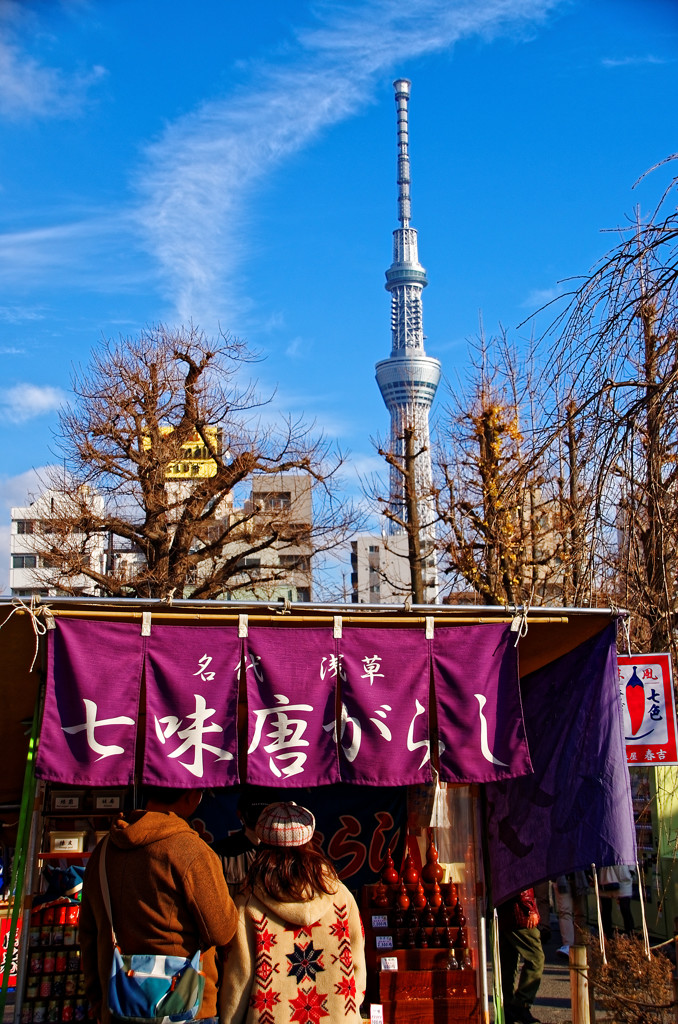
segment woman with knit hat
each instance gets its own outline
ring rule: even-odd
[[[291,801],[271,804],[261,813],[255,829],[260,842],[241,894],[235,901],[239,916],[238,929],[229,949],[220,991],[220,1019],[223,1024],[270,1024],[274,1022],[316,1024],[345,1022],[359,1024],[366,977],[363,931],[357,904],[314,839],[315,819],[311,812]]]

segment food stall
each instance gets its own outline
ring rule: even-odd
[[[10,699],[0,727],[8,771],[0,782],[0,805],[18,814],[9,914],[20,933],[13,1018],[31,1024],[83,1018],[73,933],[79,869],[114,815],[137,804],[140,783],[204,788],[212,794],[197,825],[210,842],[229,827],[228,801],[243,783],[273,788],[313,809],[326,851],[363,908],[369,973],[366,1011],[374,1020],[427,1022],[435,1020],[488,1021],[486,953],[487,894],[495,904],[521,888],[572,866],[572,858],[602,863],[634,857],[627,772],[608,774],[623,753],[615,708],[614,640],[616,612],[572,609],[516,610],[459,606],[388,607],[250,604],[59,598],[31,607],[0,603],[0,641]],[[586,802],[575,821],[573,799]]]

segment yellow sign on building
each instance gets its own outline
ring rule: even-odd
[[[216,476],[217,466],[200,434],[196,430],[181,446],[182,458],[167,465],[166,476],[172,479],[206,478]],[[204,432],[211,446],[218,451],[219,440],[217,427],[205,427]],[[175,429],[171,426],[164,426],[159,429],[163,435],[171,434]],[[145,436],[143,444],[145,449],[151,449],[151,439]]]

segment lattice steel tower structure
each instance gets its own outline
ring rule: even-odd
[[[430,566],[425,572],[428,593],[437,589],[437,575],[433,554],[435,535],[430,448],[429,413],[440,378],[440,361],[425,354],[422,309],[422,292],[428,283],[425,270],[418,260],[417,230],[409,226],[411,214],[408,110],[411,82],[405,78],[394,81],[397,118],[398,157],[397,161],[398,215],[400,226],[393,233],[393,263],[386,272],[386,288],[391,294],[391,325],[392,347],[390,356],[376,364],[376,380],[391,417],[390,443],[392,452],[404,458],[406,427],[414,429],[416,451],[424,450],[415,461],[415,478],[422,547],[427,552]],[[403,475],[391,466],[389,505],[395,514],[405,521],[405,489]],[[402,529],[389,519],[389,533],[399,533]]]

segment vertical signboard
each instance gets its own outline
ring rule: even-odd
[[[670,654],[646,654],[618,655],[619,688],[622,707],[625,744],[628,765],[646,765],[651,764],[678,765],[678,753],[676,739],[676,718]]]

